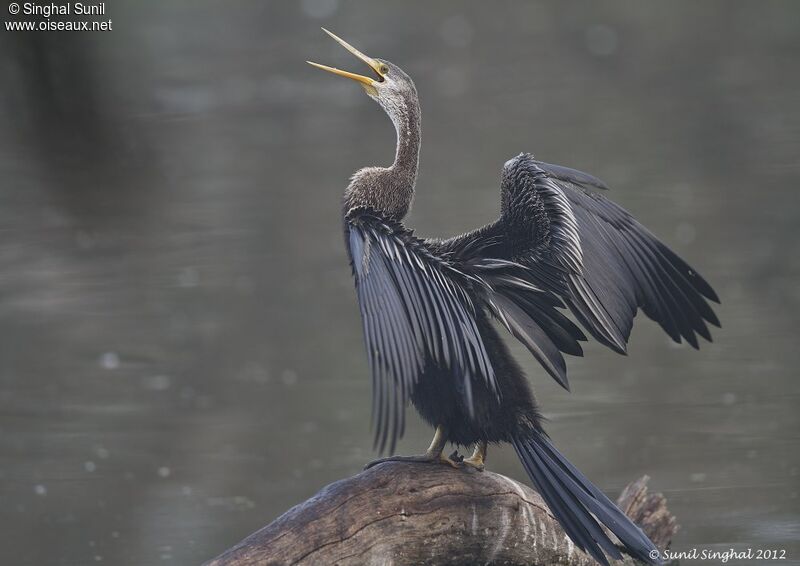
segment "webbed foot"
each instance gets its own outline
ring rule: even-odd
[[[463,460],[464,465],[472,467],[481,472],[485,470],[485,460],[487,448],[487,442],[478,442],[471,457]]]
[[[439,425],[429,448],[425,454],[409,456],[391,456],[378,459],[368,463],[364,468],[365,470],[385,462],[397,461],[402,462],[418,462],[423,463],[446,464],[456,469],[463,467],[463,459],[455,450],[449,458],[443,454],[443,450],[446,443],[446,433],[443,427]]]

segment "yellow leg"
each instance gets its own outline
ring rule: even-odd
[[[476,445],[472,456],[464,460],[463,464],[473,467],[482,472],[485,468],[485,461],[487,450],[487,443],[484,441],[479,441]]]
[[[456,468],[462,467],[462,463],[454,460],[444,455],[443,451],[447,441],[446,430],[440,424],[437,428],[433,439],[425,454],[410,456],[391,456],[373,461],[366,465],[364,469],[368,469],[378,464],[386,462],[397,461],[429,463],[435,463],[446,464]]]
[[[443,426],[439,425],[436,430],[434,437],[425,455],[432,462],[437,462],[450,465],[455,468],[461,468],[461,462],[454,460],[442,453],[447,442],[446,431]]]

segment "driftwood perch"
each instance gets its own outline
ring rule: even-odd
[[[383,564],[404,565],[431,564],[596,565],[592,559],[574,547],[537,493],[530,488],[502,475],[470,469],[457,470],[441,465],[391,462],[379,465],[357,475],[329,485],[310,499],[294,507],[272,522],[209,562],[205,566],[233,566],[303,564]],[[641,527],[660,548],[666,548],[678,527],[661,494],[647,494],[647,476],[627,486],[618,500],[621,509]],[[629,556],[622,564],[637,564]]]

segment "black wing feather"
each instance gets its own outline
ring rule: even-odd
[[[404,427],[404,409],[413,388],[429,361],[451,373],[458,389],[464,391],[466,404],[471,408],[472,379],[482,380],[498,395],[497,386],[490,359],[475,322],[475,306],[469,295],[473,280],[443,259],[433,254],[424,244],[401,225],[388,221],[372,211],[361,210],[350,213],[346,220],[347,240],[364,328],[364,333],[373,380],[373,418],[376,446],[382,451],[388,446],[391,453]]]
[[[522,342],[553,378],[563,387],[569,391],[569,386],[566,373],[566,363],[558,347],[537,321],[532,317],[516,302],[499,293],[494,296],[495,313],[512,335]]]
[[[512,241],[506,248],[512,251],[510,258],[526,265],[535,273],[549,273],[550,281],[540,275],[536,280],[562,297],[580,323],[600,342],[619,352],[624,353],[638,308],[658,323],[675,342],[685,340],[695,348],[699,347],[697,335],[711,341],[707,323],[719,326],[719,321],[707,301],[719,301],[711,287],[698,273],[623,209],[599,194],[587,191],[586,187],[607,188],[588,174],[535,161],[530,155],[523,154],[506,163],[503,178],[503,198],[510,206],[541,202],[545,214],[526,219],[528,223],[541,229],[528,231],[535,237],[521,238],[518,223],[526,221],[518,210],[506,210],[500,221]],[[576,254],[580,264],[575,267]]]
[[[609,188],[605,182],[596,177],[584,172],[564,166],[546,163],[541,161],[535,160],[536,165],[553,177],[557,179],[585,187],[602,190],[608,190]]]
[[[476,322],[476,309],[491,311],[518,339],[524,343],[557,381],[567,388],[566,366],[561,352],[582,355],[579,341],[586,339],[578,327],[556,309],[566,307],[561,299],[531,282],[531,269],[514,262],[485,255],[492,237],[482,238],[480,242],[465,242],[460,255],[437,241],[417,239],[410,230],[370,209],[355,209],[345,217],[347,241],[363,323],[365,339],[373,381],[373,421],[376,447],[392,451],[404,428],[404,410],[414,386],[431,365],[450,374],[468,410],[472,411],[473,382],[485,384],[499,399],[500,394],[490,359]]]
[[[557,351],[580,355],[578,340],[585,339],[578,329],[553,307],[567,306],[580,324],[598,341],[620,353],[625,353],[634,318],[639,309],[658,323],[675,342],[685,340],[696,349],[699,345],[697,335],[711,342],[708,324],[719,326],[719,321],[708,301],[719,302],[716,293],[700,275],[621,207],[589,189],[607,189],[605,183],[590,175],[566,167],[535,161],[531,155],[522,154],[504,164],[501,191],[502,215],[497,221],[467,234],[435,243],[438,253],[448,255],[465,264],[493,258],[495,262],[513,262],[521,267],[514,276],[528,282],[536,291],[530,294],[495,285],[495,291],[514,303],[510,306],[495,300],[493,310],[506,306],[505,318],[514,319],[515,328],[508,329],[528,347],[557,381],[566,387],[566,376],[553,356],[546,355],[551,345],[532,348],[530,341],[542,340],[541,332]],[[521,319],[517,309],[522,309],[530,321]],[[535,329],[523,335],[519,331],[525,328]],[[538,307],[543,304],[550,305],[546,310]],[[504,313],[495,312],[502,321]]]

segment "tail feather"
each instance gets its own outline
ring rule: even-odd
[[[600,526],[598,520],[614,533],[631,556],[648,564],[659,564],[650,554],[657,548],[633,522],[554,447],[544,433],[537,431],[526,437],[513,440],[513,445],[530,478],[556,518],[574,543],[604,566],[610,566],[606,555],[617,560],[622,558],[619,549]]]

